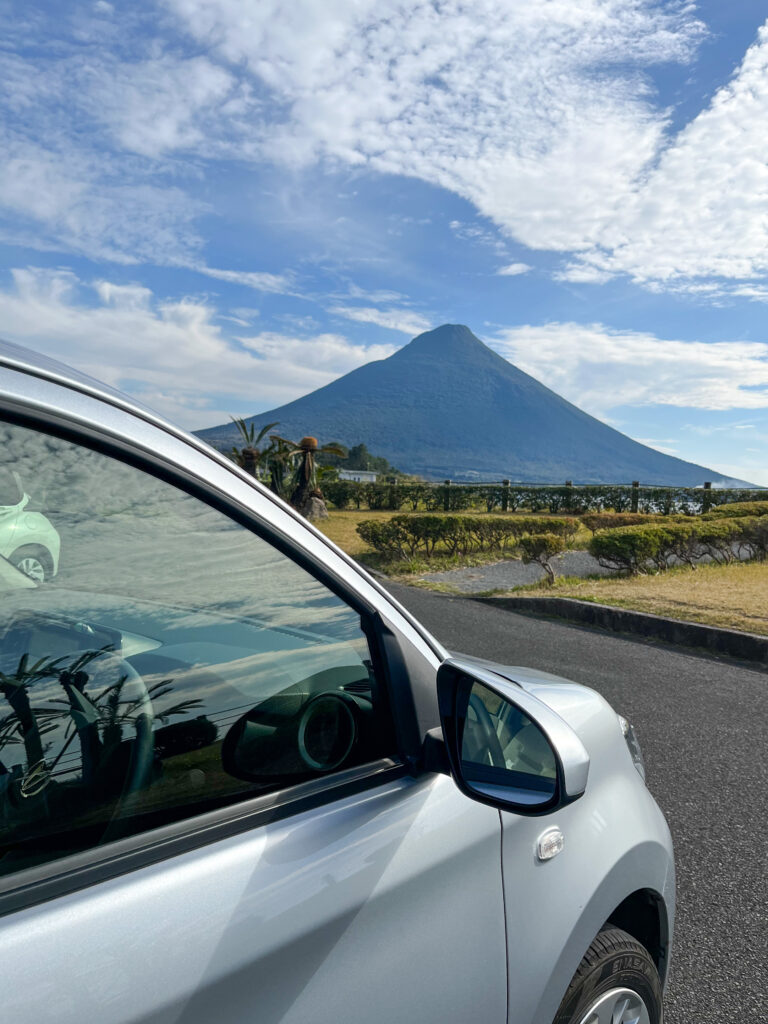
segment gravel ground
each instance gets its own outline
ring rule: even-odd
[[[481,566],[424,574],[422,578],[427,581],[446,583],[463,593],[476,593],[494,589],[507,589],[521,585],[539,582],[546,574],[542,568],[534,564],[525,565],[520,559],[508,559],[499,562]],[[586,577],[592,575],[610,576],[615,575],[615,571],[601,567],[595,558],[585,551],[568,551],[551,560],[556,575]]]

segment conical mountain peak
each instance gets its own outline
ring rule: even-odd
[[[369,363],[294,402],[248,419],[258,427],[277,420],[281,435],[296,437],[310,435],[351,446],[362,443],[401,470],[433,478],[497,480],[503,478],[532,483],[561,483],[567,479],[582,483],[623,483],[636,479],[646,484],[697,486],[708,480],[717,481],[720,474],[650,449],[583,412],[486,346],[464,325],[446,324],[421,334],[387,359]],[[237,438],[231,423],[198,432],[217,447],[228,448]]]
[[[401,349],[395,355],[404,360],[427,358],[432,357],[440,359],[466,360],[473,361],[493,352],[466,326],[458,324],[445,324],[419,335]]]

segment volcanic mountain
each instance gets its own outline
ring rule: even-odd
[[[247,419],[258,427],[277,420],[279,434],[296,439],[311,433],[323,442],[338,441],[349,446],[363,442],[373,454],[385,456],[397,469],[431,478],[510,480],[531,483],[617,483],[638,480],[643,484],[699,486],[706,480],[718,482],[723,474],[658,452],[633,440],[576,407],[484,345],[465,325],[445,325],[420,335],[387,359],[368,363],[325,386],[286,405]],[[198,435],[222,450],[237,442],[238,434],[231,423],[199,431]]]

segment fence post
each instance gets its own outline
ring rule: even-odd
[[[444,511],[448,512],[450,509],[450,494],[451,480],[447,478],[444,483],[445,487],[444,496],[444,504],[443,502]]]
[[[631,513],[638,513],[639,501],[639,481],[632,481],[631,500]]]
[[[503,512],[507,512],[509,508],[510,488],[510,480],[505,478],[502,482],[502,493],[501,506]]]
[[[388,501],[390,510],[397,510],[396,481],[396,477],[390,476],[388,479],[389,484]]]
[[[712,495],[711,491],[712,485],[711,481],[703,483],[704,492],[702,502],[702,513],[707,512],[711,507],[713,503],[712,500]]]

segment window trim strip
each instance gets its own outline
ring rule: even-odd
[[[53,899],[208,845],[313,809],[334,800],[339,800],[408,776],[406,766],[399,760],[383,758],[373,762],[237,803],[141,833],[9,875],[0,880],[0,917]]]

